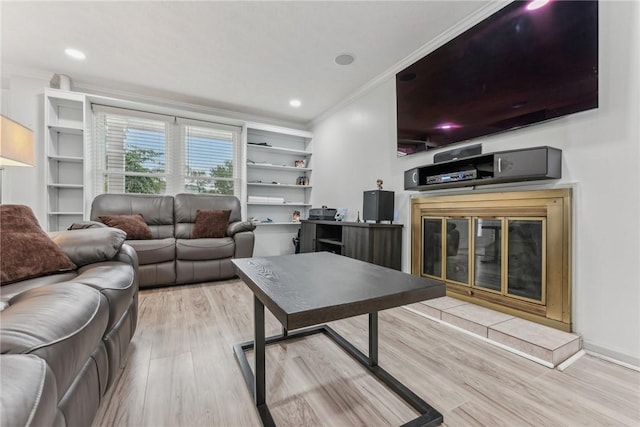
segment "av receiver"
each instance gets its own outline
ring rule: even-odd
[[[440,174],[436,175],[428,176],[426,180],[426,184],[435,184],[461,181],[477,179],[478,175],[477,170],[473,169],[469,170]]]

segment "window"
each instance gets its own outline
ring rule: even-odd
[[[96,182],[97,193],[175,194],[181,192],[207,193],[239,195],[241,172],[239,134],[240,128],[226,125],[155,114],[94,105],[94,111]]]
[[[183,133],[185,174],[184,191],[188,192],[226,194],[235,194],[234,166],[234,153],[236,144],[234,131],[190,125],[185,125],[182,129]]]

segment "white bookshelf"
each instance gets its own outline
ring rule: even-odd
[[[46,194],[47,224],[48,231],[57,231],[65,229],[74,222],[83,220],[85,212],[85,180],[86,162],[85,135],[85,94],[46,88],[45,92],[44,107],[45,126],[44,147],[45,180],[47,188]]]
[[[293,211],[299,211],[301,220],[308,217],[312,187],[311,177],[312,169],[311,132],[260,125],[249,124],[247,127],[246,164],[247,181],[246,202],[247,217],[254,220],[258,228],[256,232],[256,244],[254,255],[264,256],[294,253],[292,238],[297,236],[300,223],[292,221]],[[285,202],[250,202],[250,196],[267,198],[271,197],[283,200]],[[296,161],[304,161],[304,167],[296,166]],[[306,184],[301,183],[300,178],[306,179]]]

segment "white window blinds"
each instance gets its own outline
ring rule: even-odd
[[[241,187],[239,170],[242,166],[240,160],[239,128],[220,124],[182,119],[177,117],[117,109],[110,107],[94,106],[94,126],[96,138],[96,176],[97,193],[121,193],[174,194],[180,192],[215,193],[220,194],[238,194]]]
[[[236,194],[235,188],[239,176],[236,171],[238,164],[236,157],[238,142],[238,133],[235,128],[218,127],[212,127],[191,121],[177,119],[183,136],[185,183],[184,191],[189,192],[225,194]]]

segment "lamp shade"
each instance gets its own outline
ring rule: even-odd
[[[14,121],[3,116],[1,116],[0,126],[1,130],[0,135],[0,167],[7,166],[35,166],[35,161],[33,137],[33,132],[29,129]]]

